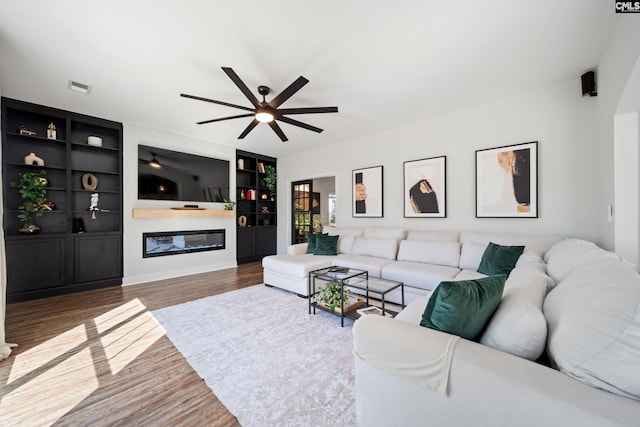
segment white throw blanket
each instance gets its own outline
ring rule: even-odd
[[[428,341],[413,343],[413,348],[418,350],[410,354],[398,354],[398,348],[407,348],[400,344],[407,339],[413,339],[414,335],[401,333],[404,331],[421,326],[413,325],[402,322],[403,328],[392,327],[397,320],[374,315],[367,315],[357,320],[353,326],[354,336],[354,355],[369,364],[388,373],[418,384],[438,393],[446,396],[450,369],[454,348],[460,337],[447,334],[432,335]]]

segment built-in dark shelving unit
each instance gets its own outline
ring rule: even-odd
[[[277,199],[275,194],[271,194],[264,181],[266,166],[273,166],[277,171],[277,162],[275,158],[258,154],[236,150],[236,201],[237,237],[237,264],[259,261],[265,256],[275,254],[277,250],[277,232],[276,228],[277,222]],[[246,224],[242,226],[241,216],[246,218]]]
[[[7,302],[14,302],[121,284],[122,280],[122,154],[123,129],[121,123],[2,97],[2,167],[4,206],[3,224],[5,236],[7,265]],[[24,235],[19,232],[18,208],[22,203],[17,184],[21,173],[44,168],[47,180],[47,200],[55,203],[56,209],[45,213],[34,221],[42,230],[36,235]],[[88,172],[98,179],[96,191],[83,188],[82,176]],[[44,166],[25,165],[24,157],[32,152],[44,160]],[[91,195],[94,191],[99,194],[98,211],[89,211]],[[56,127],[56,139],[47,139],[47,127],[52,122]],[[96,136],[102,139],[102,146],[88,145],[88,136]],[[20,126],[33,130],[37,135],[20,135]],[[76,226],[80,221],[83,225],[81,230]]]

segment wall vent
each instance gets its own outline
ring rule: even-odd
[[[76,91],[85,94],[90,94],[91,92],[92,87],[89,85],[83,84],[75,81],[69,80],[68,85],[68,89]]]

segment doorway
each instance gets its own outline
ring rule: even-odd
[[[307,234],[312,231],[313,217],[312,203],[311,201],[313,189],[313,180],[304,180],[292,183],[292,239],[291,244],[303,243],[307,241]]]
[[[291,221],[291,244],[307,242],[307,233],[317,232],[321,232],[323,226],[328,226],[335,225],[336,198],[335,191],[335,177],[332,176],[328,177],[309,179],[293,182],[291,187],[292,201],[291,210],[292,214]]]

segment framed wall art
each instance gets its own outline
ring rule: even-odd
[[[409,218],[413,217],[420,218],[442,218],[446,217],[446,156],[437,157],[404,162],[404,217]]]
[[[352,213],[353,217],[383,217],[383,166],[352,170],[352,184],[353,194]]]
[[[538,218],[538,212],[538,158],[537,153],[538,141],[476,151],[476,217],[497,218]]]

